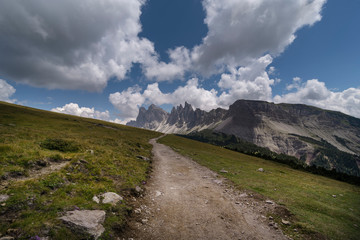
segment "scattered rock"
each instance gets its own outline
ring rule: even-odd
[[[134,211],[136,214],[140,214],[141,213],[141,209],[139,208],[135,209]]]
[[[150,159],[149,158],[144,156],[139,155],[135,157],[138,157],[136,158],[146,161],[150,161]]]
[[[249,196],[245,193],[242,193],[238,196],[241,197],[246,197]]]
[[[14,238],[15,237],[7,236],[3,236],[5,237],[1,237],[0,240],[13,240]]]
[[[1,194],[0,197],[0,203],[7,201],[9,199],[9,195],[3,194]]]
[[[88,234],[92,236],[92,237],[96,239],[101,236],[101,235],[105,230],[103,226],[101,224],[104,222],[106,213],[104,212],[106,211],[98,210],[84,210],[80,211],[76,210],[75,211],[71,211],[67,212],[65,216],[58,218],[60,219],[72,229],[76,231],[80,231],[82,233]]]
[[[281,222],[285,225],[290,225],[290,222],[286,220],[282,219]]]
[[[264,172],[264,169],[262,168],[260,168],[256,171],[263,172]]]
[[[158,191],[155,192],[155,197],[158,197],[162,195],[162,192]]]
[[[222,184],[222,180],[216,179],[214,180],[213,181],[217,184]]]
[[[338,197],[336,195],[332,195],[333,199],[334,198]]]
[[[109,192],[105,193],[99,196],[102,198],[102,203],[106,204],[109,203],[113,205],[117,204],[118,202],[123,200],[123,198],[119,195],[113,192]]]
[[[139,193],[143,192],[143,189],[141,187],[137,186],[135,187],[135,191]]]
[[[270,200],[269,200],[264,201],[268,204],[274,204],[274,202]]]
[[[94,202],[99,203],[100,203],[100,199],[96,196],[95,195],[92,199]]]
[[[228,171],[223,169],[219,171],[221,172],[219,173],[228,173]]]

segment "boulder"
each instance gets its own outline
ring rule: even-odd
[[[105,193],[99,196],[102,198],[102,203],[106,204],[109,203],[113,205],[114,205],[123,200],[123,198],[119,195],[113,192],[109,192]]]
[[[73,230],[91,236],[91,238],[96,239],[100,237],[101,235],[105,230],[102,224],[104,222],[106,213],[104,212],[106,211],[98,210],[76,210],[74,211],[68,211],[65,216],[59,218]]]

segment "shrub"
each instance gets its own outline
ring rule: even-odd
[[[75,141],[70,141],[62,139],[47,139],[41,143],[40,144],[41,147],[46,149],[53,150],[57,150],[63,152],[76,152],[80,150],[79,145],[74,142]]]

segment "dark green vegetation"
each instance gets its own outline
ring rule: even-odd
[[[242,153],[286,164],[295,169],[298,169],[313,173],[354,184],[360,185],[360,175],[359,170],[356,164],[356,161],[360,161],[360,157],[339,150],[335,147],[325,141],[318,141],[314,139],[306,137],[294,135],[304,141],[309,142],[317,146],[316,151],[317,156],[310,166],[306,165],[304,161],[288,155],[275,153],[266,148],[261,147],[243,140],[233,135],[228,135],[223,133],[215,132],[211,130],[204,130],[200,132],[194,132],[187,135],[180,135],[180,136],[203,142],[212,144]],[[338,169],[341,169],[349,174],[342,173],[330,168],[329,161]],[[330,161],[334,159],[342,159],[340,161]],[[337,166],[334,165],[340,162],[343,164]]]
[[[282,225],[280,216],[275,217],[286,233],[296,239],[306,238],[319,239],[317,232],[331,239],[358,239],[360,230],[360,187],[291,168],[286,165],[239,153],[215,146],[184,138],[173,135],[169,135],[159,140],[162,143],[168,145],[182,154],[190,157],[199,163],[217,172],[232,181],[234,185],[241,189],[247,189],[261,194],[267,198],[275,200],[278,204],[283,205],[294,215],[291,226]],[[220,173],[220,169],[225,169],[229,173]],[[256,170],[260,168],[264,168],[264,173]],[[295,228],[298,232],[294,231]]]
[[[64,225],[57,218],[66,211],[78,209],[98,209],[106,211],[106,219],[104,225],[106,231],[100,239],[114,239],[114,234],[124,226],[129,209],[126,199],[131,196],[132,189],[146,179],[150,163],[136,157],[140,155],[149,158],[151,154],[151,147],[148,140],[161,135],[154,132],[122,126],[117,124],[38,110],[0,102],[0,194],[5,194],[10,196],[6,203],[0,206],[0,235],[4,235],[8,229],[16,229],[13,233],[18,239],[29,239],[36,236],[49,236],[53,239],[78,239],[80,236],[75,235]],[[125,201],[120,205],[98,204],[92,201],[92,196],[109,191],[115,192],[125,197]],[[33,176],[51,164],[60,164],[67,163],[62,169],[42,175]]]

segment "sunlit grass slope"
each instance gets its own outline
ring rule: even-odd
[[[223,175],[234,183],[237,187],[254,191],[274,200],[279,204],[286,206],[295,217],[297,219],[295,223],[288,227],[284,227],[284,231],[291,236],[295,238],[311,237],[316,239],[319,236],[310,233],[315,232],[319,232],[330,239],[359,239],[360,233],[360,187],[342,182],[300,171],[291,168],[285,165],[246,155],[215,146],[187,139],[172,135],[168,135],[160,140],[161,143],[168,145],[182,154],[190,157],[199,163]],[[220,169],[225,169],[229,173],[220,173]],[[264,168],[265,172],[256,171],[260,168]],[[299,233],[293,230],[298,229]]]
[[[148,143],[149,139],[159,136],[157,133],[96,120],[48,112],[0,102],[0,178],[2,183],[10,181],[8,188],[0,187],[0,193],[10,196],[8,201],[0,206],[0,236],[6,234],[7,229],[16,229],[16,235],[21,239],[29,239],[36,236],[49,236],[53,239],[77,239],[78,237],[68,230],[57,218],[65,211],[77,209],[101,209],[107,211],[105,225],[106,230],[101,239],[113,239],[113,234],[123,226],[127,212],[129,208],[125,201],[121,204],[115,207],[108,204],[97,204],[91,199],[95,195],[110,191],[116,192],[124,196],[128,195],[135,186],[146,180],[150,163],[136,156],[151,157],[151,147]],[[68,162],[67,166],[63,169],[36,179],[24,181],[16,181],[17,177],[31,177],[34,170],[55,162]]]

